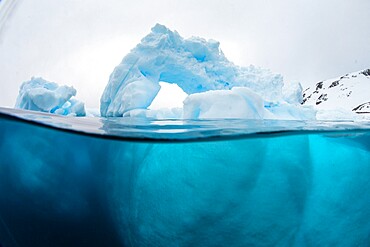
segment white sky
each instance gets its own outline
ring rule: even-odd
[[[77,90],[77,97],[86,103],[87,107],[99,107],[99,100],[112,70],[121,60],[150,30],[158,22],[178,31],[183,37],[197,36],[214,39],[221,42],[221,48],[229,59],[240,66],[252,64],[270,69],[274,72],[281,73],[287,81],[299,81],[304,85],[370,67],[370,0],[364,0],[237,0],[231,1],[209,0],[133,0],[129,1],[117,0],[94,1],[90,0],[72,0],[56,1],[44,0],[18,1],[16,8],[7,22],[5,27],[0,30],[0,106],[13,106],[21,83],[35,76],[41,76],[46,79],[60,84],[73,85]],[[5,4],[8,0],[2,0],[0,6]]]
[[[183,106],[183,102],[188,95],[177,85],[176,84],[172,84],[160,81],[159,83],[161,87],[158,93],[152,102],[148,109],[157,110],[163,108],[182,108]]]

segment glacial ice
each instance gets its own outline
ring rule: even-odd
[[[184,39],[176,31],[172,31],[158,23],[147,36],[130,52],[114,70],[110,76],[109,81],[101,98],[101,115],[106,117],[115,116],[125,116],[140,115],[146,117],[158,117],[160,112],[162,117],[168,117],[164,111],[147,110],[150,105],[157,95],[160,89],[159,81],[176,84],[189,95],[184,104],[183,118],[211,117],[216,118],[282,118],[277,115],[280,111],[274,108],[284,105],[290,111],[282,111],[286,114],[292,112],[287,118],[293,119],[297,116],[304,119],[311,119],[315,112],[309,108],[301,109],[298,105],[301,99],[302,87],[298,84],[289,88],[288,93],[283,92],[283,79],[281,75],[272,73],[268,70],[256,67],[252,65],[248,67],[240,67],[235,65],[226,58],[219,47],[219,42],[196,37]],[[263,109],[262,103],[270,107]],[[232,111],[226,110],[232,106]],[[240,88],[229,91],[235,87]],[[233,106],[231,102],[238,104]],[[273,111],[269,112],[272,107]]]
[[[17,98],[15,108],[30,110],[53,113],[61,115],[65,115],[84,116],[86,115],[84,103],[73,98],[72,97],[76,95],[76,90],[72,87],[64,86],[60,86],[56,83],[47,81],[39,77],[32,77],[30,81],[27,81],[22,84],[20,88],[19,94]]]
[[[236,139],[205,140],[201,142],[143,141],[117,140],[70,133],[2,118],[0,124],[0,195],[0,243],[5,246],[154,246],[233,246],[368,246],[370,239],[370,165],[370,131],[332,132],[303,132],[293,135],[266,135]],[[9,225],[9,231],[5,230],[3,222]],[[117,128],[117,123],[112,120],[111,124]],[[108,121],[104,128],[111,128]]]
[[[265,115],[264,101],[260,96],[245,87],[235,87],[230,90],[214,90],[201,93],[192,94],[185,99],[184,104],[184,119],[212,119],[221,116],[225,118],[234,118],[257,119],[263,119]]]

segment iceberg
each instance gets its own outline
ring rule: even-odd
[[[71,97],[76,96],[76,90],[72,87],[64,86],[60,86],[56,83],[47,81],[42,78],[38,77],[32,77],[30,81],[27,81],[22,84],[20,88],[19,94],[17,98],[15,108],[22,109],[45,112],[58,114],[61,115],[84,116],[86,115],[84,103]]]
[[[160,89],[159,82],[163,82],[177,84],[188,96],[184,103],[184,118],[208,117],[221,118],[229,117],[242,118],[278,118],[275,113],[267,114],[261,114],[270,108],[262,109],[261,102],[269,106],[278,107],[280,102],[288,104],[300,103],[298,95],[302,95],[302,86],[291,87],[288,103],[283,88],[284,84],[282,75],[272,73],[268,70],[253,66],[243,67],[237,66],[228,60],[221,50],[219,42],[196,37],[185,39],[180,36],[176,31],[172,31],[162,25],[158,24],[152,28],[151,33],[142,39],[140,43],[130,52],[114,70],[110,76],[109,81],[101,98],[101,105],[100,109],[102,117],[116,117],[136,115],[149,116],[159,116],[151,111],[145,112],[156,97]],[[235,101],[238,106],[233,106],[233,111],[224,115],[226,107]],[[205,108],[212,108],[212,112],[204,113]],[[221,109],[217,110],[221,105],[226,106]],[[299,110],[297,106],[291,109]],[[201,109],[195,107],[202,105]],[[235,86],[239,89],[232,90]],[[311,114],[305,118],[311,118]]]
[[[56,116],[11,109],[0,109],[0,246],[185,246],[367,246],[370,242],[370,180],[370,124],[338,122],[334,125],[329,125],[324,132],[322,123],[310,126],[308,122],[265,120],[200,120],[192,122],[181,120],[157,120],[153,126],[148,119],[116,118],[61,118]],[[270,129],[279,122],[280,128]],[[11,116],[23,117],[22,121]],[[42,124],[35,124],[35,119]],[[300,128],[307,125],[304,131]],[[54,121],[54,127],[49,126]]]

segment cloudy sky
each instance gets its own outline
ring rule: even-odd
[[[137,0],[133,1],[115,0],[75,0],[53,1],[47,0],[19,1],[1,0],[0,5],[0,13],[4,14],[4,7],[11,2],[16,3],[5,24],[1,27],[4,18],[0,18],[0,106],[14,106],[20,83],[34,76],[41,76],[48,80],[68,85],[73,85],[78,91],[77,97],[86,102],[87,107],[98,107],[100,97],[114,67],[150,30],[157,22],[177,31],[184,37],[197,36],[220,41],[222,50],[229,59],[239,65],[255,65],[268,68],[283,75],[286,81],[299,81],[304,85],[370,67],[370,0],[237,0],[231,1],[209,0]]]

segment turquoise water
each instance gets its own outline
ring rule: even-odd
[[[370,246],[370,123],[332,122],[268,121],[223,120],[203,121],[146,120],[130,119],[71,118],[25,111],[0,108],[0,246],[226,246]]]

